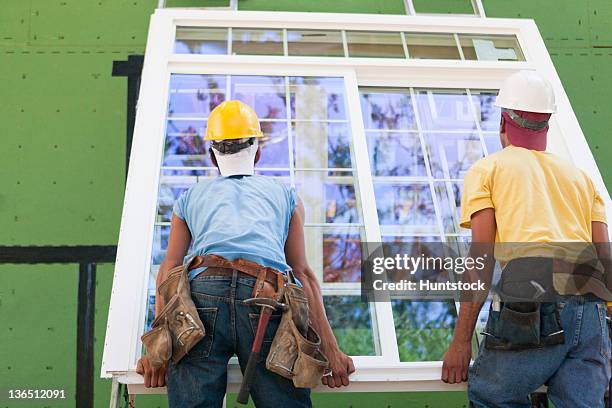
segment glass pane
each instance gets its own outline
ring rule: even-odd
[[[165,257],[168,244],[168,240],[170,229],[170,225],[163,225],[161,226],[155,226],[154,231],[153,241],[152,256],[152,264],[157,265],[161,264]]]
[[[310,266],[317,273],[322,270],[321,283],[332,283],[345,282],[359,283],[361,278],[361,243],[365,238],[365,232],[363,227],[323,227],[305,226],[306,251]]]
[[[400,361],[404,362],[423,361],[441,361],[452,339],[456,317],[456,310],[453,301],[423,301],[393,300],[392,305],[398,347],[400,355]]]
[[[482,144],[477,133],[424,133],[423,135],[427,148],[432,174],[434,178],[441,179],[463,179],[465,174],[472,164],[484,156]]]
[[[418,133],[390,132],[366,132],[366,137],[370,160],[372,175],[377,176],[407,176],[411,177],[422,176],[427,176],[427,172],[420,139]]]
[[[422,130],[476,130],[476,125],[473,114],[469,106],[470,102],[464,90],[417,90],[416,95],[419,116]]]
[[[206,119],[209,113],[218,105],[225,100],[226,84],[226,77],[218,75],[185,75],[175,74],[171,76],[169,98],[168,117],[192,117]]]
[[[167,124],[163,166],[182,167],[208,167],[213,166],[208,153],[209,143],[204,141],[204,137],[206,122],[202,121],[170,120]]]
[[[287,119],[286,88],[284,77],[272,76],[232,76],[230,81],[231,85],[231,98],[239,100],[244,102],[250,106],[256,111],[257,115],[260,120],[273,119]]]
[[[232,55],[284,55],[283,44],[283,35],[282,30],[268,29],[232,28]]]
[[[374,190],[379,221],[381,225],[401,225],[407,227],[413,232],[425,230],[431,231],[436,224],[435,209],[429,184],[425,183],[400,184],[384,183],[378,183],[375,179]]]
[[[405,33],[405,36],[408,50],[409,58],[414,59],[446,59],[461,60],[460,54],[453,34],[443,34]]]
[[[288,48],[288,54],[291,56],[325,56],[344,57],[344,52],[342,36],[341,31],[308,30],[287,30]]]
[[[193,178],[185,177],[164,177],[160,183],[158,194],[158,213],[156,218],[156,222],[170,222],[172,217],[174,203],[182,193],[195,184],[195,180]]]
[[[296,188],[304,203],[306,215],[305,223],[361,223],[361,210],[357,200],[354,178],[352,172],[343,173],[343,176],[328,176],[327,172],[315,171],[295,171],[295,178]]]
[[[396,32],[377,32],[355,31],[346,31],[349,57],[365,57],[388,58],[405,58],[405,54],[400,33]]]
[[[288,126],[286,122],[263,122],[261,125],[264,136],[260,141],[262,150],[259,162],[256,164],[256,168],[289,168]]]
[[[175,53],[180,54],[194,54],[217,55],[222,55],[227,54],[228,50],[227,40],[228,38],[228,28],[185,27],[178,27],[176,32]]]
[[[475,106],[476,116],[480,122],[481,129],[484,131],[499,131],[501,116],[501,109],[494,105],[497,93],[493,91],[481,91],[471,90],[474,106]]]
[[[465,234],[470,234],[470,231],[459,227],[460,212],[461,206],[462,182],[434,182],[434,187],[438,201],[443,225],[446,233]]]
[[[416,129],[416,122],[409,89],[364,88],[360,88],[360,99],[364,125],[364,129],[400,129],[407,130]]]
[[[375,344],[376,340],[372,322],[373,317],[368,303],[362,301],[361,296],[325,296],[323,297],[326,314],[338,343],[340,349],[347,354],[353,356],[366,356],[377,355]]]
[[[295,168],[325,168],[348,169],[352,169],[351,152],[351,136],[348,124],[344,123],[308,122],[293,122]]]
[[[299,120],[321,121],[334,120],[346,120],[347,116],[345,108],[344,87],[344,80],[340,78],[304,77],[291,77],[289,86],[291,107],[291,118]]]
[[[524,61],[525,59],[515,36],[501,35],[473,35],[459,34],[460,43],[466,60],[497,61]]]

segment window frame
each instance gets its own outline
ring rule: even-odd
[[[120,382],[127,383],[137,392],[147,392],[134,369],[141,347],[140,337],[144,326],[154,224],[157,211],[157,195],[163,155],[170,74],[224,74],[296,76],[341,76],[345,79],[347,108],[353,137],[354,166],[362,207],[366,238],[372,242],[381,241],[368,154],[359,101],[359,87],[422,88],[496,90],[507,75],[522,69],[536,70],[551,79],[557,97],[558,111],[552,118],[548,150],[568,158],[590,175],[606,200],[608,216],[612,214],[612,207],[605,185],[535,23],[531,20],[438,16],[367,15],[351,14],[225,11],[187,9],[158,9],[151,18],[140,92],[120,233],[101,373],[102,377],[117,377]],[[419,60],[383,58],[174,54],[175,34],[178,26],[269,28],[326,30],[385,31],[507,35],[515,35],[526,61]],[[450,390],[463,389],[464,385],[448,385],[439,381],[441,361],[400,363],[390,303],[377,303],[374,323],[380,330],[384,325],[384,335],[379,337],[382,356],[355,356],[357,371],[352,377],[351,386],[342,391],[363,391]],[[235,390],[240,380],[239,370],[234,364],[229,371],[230,390]]]

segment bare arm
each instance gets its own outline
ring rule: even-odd
[[[471,341],[475,327],[483,302],[479,299],[462,302],[458,316],[452,341],[444,358],[442,373],[442,381],[450,383],[459,383],[466,380],[471,356]],[[471,218],[472,242],[479,245],[472,245],[470,256],[479,256],[476,252],[481,252],[486,247],[495,242],[496,226],[494,209],[488,208],[474,213]],[[485,277],[490,285],[494,262],[488,262]],[[489,260],[493,260],[492,254],[488,254]],[[480,272],[478,275],[483,276]]]
[[[596,246],[598,257],[604,268],[604,282],[608,288],[612,288],[612,260],[609,236],[608,233],[608,225],[602,222],[592,222],[592,241]],[[612,316],[612,304],[608,303],[608,314]]]
[[[329,358],[332,372],[332,378],[323,377],[323,383],[331,387],[338,387],[349,384],[349,376],[354,370],[353,362],[350,358],[340,351],[336,340],[328,321],[323,304],[323,300],[319,284],[314,273],[307,263],[305,251],[304,228],[303,230],[304,208],[302,202],[298,198],[298,204],[290,223],[289,231],[285,247],[285,253],[287,262],[302,285],[310,306],[310,319],[314,329],[321,335],[321,351]]]
[[[182,264],[190,244],[191,240],[191,235],[188,227],[185,221],[173,214],[172,217],[167,252],[166,256],[159,269],[156,280],[156,300],[155,311],[156,317],[160,313],[164,306],[163,301],[158,295],[157,288],[165,279],[168,271],[174,267]],[[167,368],[165,365],[157,369],[151,366],[146,355],[139,359],[137,363],[136,371],[144,376],[144,387],[163,387],[166,382],[166,374]]]
[[[174,214],[172,214],[171,225],[166,256],[162,262],[156,279],[156,288],[158,288],[165,279],[169,270],[177,266],[181,265],[191,242],[191,234],[187,225],[186,222]],[[159,296],[156,296],[156,305],[155,310],[157,316],[164,306],[162,300]]]

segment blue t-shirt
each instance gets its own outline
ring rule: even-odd
[[[175,203],[173,210],[175,214],[186,222],[192,236],[191,253],[185,258],[185,262],[193,256],[211,254],[222,256],[229,260],[243,258],[283,272],[291,268],[286,263],[284,248],[287,237],[290,221],[296,205],[296,193],[294,188],[288,187],[269,177],[268,176],[219,177],[200,182],[181,194]],[[189,277],[190,281],[205,268],[191,270]]]

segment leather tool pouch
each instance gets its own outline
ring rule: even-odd
[[[560,321],[557,303],[553,302],[536,303],[530,302],[503,302],[500,311],[491,310],[485,332],[485,347],[489,349],[504,350],[523,350],[556,345],[564,342],[564,333]]]
[[[499,292],[502,299],[507,300],[500,303],[500,307],[496,310],[491,306],[489,317],[484,334],[486,348],[500,350],[522,350],[538,348],[560,344],[564,342],[564,333],[560,321],[558,302],[540,302],[534,299],[534,290],[536,286],[541,288],[540,298],[549,299],[553,289],[550,266],[552,262],[546,259],[530,258],[520,258],[510,262],[504,270],[499,287]],[[548,297],[541,296],[548,293]]]
[[[205,335],[205,330],[192,299],[188,276],[190,262],[169,271],[168,276],[158,289],[158,296],[162,296],[166,304],[152,324],[152,329],[143,335],[141,339],[146,348],[146,354],[150,362],[154,367],[158,368],[171,359],[175,363],[179,362]]]
[[[271,371],[293,381],[294,385],[301,388],[314,388],[319,382],[329,364],[328,360],[320,351],[320,337],[309,323],[308,312],[308,303],[302,288],[296,284],[292,276],[284,289],[284,301],[289,307],[283,314],[281,321],[274,338],[266,362],[266,367]]]

